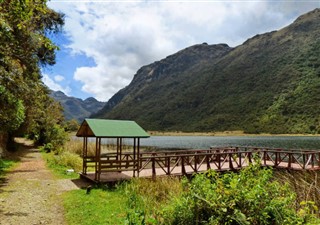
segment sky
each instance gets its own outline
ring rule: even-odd
[[[256,1],[242,0],[225,1],[209,0],[192,1],[162,0],[146,0],[142,1],[126,0],[50,0],[47,5],[54,10],[65,14],[65,25],[60,33],[50,38],[61,48],[57,53],[55,65],[42,68],[43,81],[50,89],[63,91],[67,95],[83,99],[94,97],[100,101],[107,101],[117,92],[131,82],[138,69],[145,65],[151,64],[192,45],[204,43],[213,44],[225,43],[232,47],[236,47],[255,35],[281,29],[291,23],[299,16],[316,8],[320,8],[320,0],[289,1],[265,0]]]

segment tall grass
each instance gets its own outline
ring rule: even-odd
[[[148,179],[134,179],[127,183],[125,187],[126,199],[127,206],[126,217],[126,224],[156,224],[157,222],[162,220],[161,209],[174,198],[180,196],[183,192],[181,183],[179,179],[174,177],[160,177],[155,181]]]
[[[83,141],[79,140],[71,139],[64,145],[64,151],[65,151],[76,154],[80,156],[83,154]],[[91,142],[88,142],[88,156],[94,156],[95,154],[95,143]]]
[[[68,224],[98,224],[129,224],[133,225],[144,224],[155,224],[155,221],[160,220],[161,216],[157,214],[165,204],[166,205],[173,198],[179,196],[182,192],[182,186],[180,180],[176,178],[164,177],[154,181],[147,179],[133,179],[118,185],[113,188],[107,188],[104,186],[97,186],[92,189],[89,194],[86,194],[86,190],[76,190],[64,193],[63,196],[66,212],[65,216]],[[141,218],[144,219],[145,222],[141,222]]]
[[[63,147],[57,150],[52,152],[46,153],[43,150],[43,156],[46,161],[49,168],[52,169],[55,175],[60,178],[79,178],[78,171],[79,173],[82,169],[82,160],[81,156],[82,152],[82,143],[83,142],[70,139]],[[75,173],[67,173],[65,172],[69,169],[73,169]],[[93,148],[90,144],[88,150],[90,150],[90,155],[92,151],[94,153]]]
[[[250,171],[242,172],[238,175],[233,173],[222,174],[214,173],[206,177],[199,174],[190,181],[185,179],[181,182],[178,178],[170,177],[160,177],[155,180],[138,178],[123,183],[112,189],[101,187],[94,188],[88,195],[85,190],[80,190],[64,193],[64,204],[67,212],[66,217],[69,224],[129,224],[133,225],[140,224],[194,224],[195,219],[213,212],[222,218],[231,218],[229,214],[233,210],[234,214],[246,224],[252,216],[245,218],[243,214],[251,212],[257,218],[260,207],[267,204],[271,207],[265,207],[269,215],[277,215],[277,212],[288,213],[288,220],[285,224],[318,224],[318,220],[315,216],[318,212],[316,206],[319,202],[318,172],[299,172],[281,171],[275,170],[273,174],[257,170],[252,175]],[[179,215],[192,216],[193,209],[198,211],[197,215],[191,218],[190,223],[179,223]],[[261,214],[259,218],[267,221],[266,215]],[[199,224],[209,224],[204,222],[202,223],[198,220]],[[284,214],[278,216],[284,219]],[[258,180],[264,180],[266,184]],[[243,208],[239,208],[242,204]]]
[[[310,201],[314,202],[316,206],[320,209],[320,171],[303,171],[283,170],[275,170],[274,178],[280,182],[284,184],[285,183],[289,184],[289,185],[296,195],[296,208],[299,208],[301,202],[310,202]],[[320,217],[320,212],[318,211],[314,213],[317,213]]]

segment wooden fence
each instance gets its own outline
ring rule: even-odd
[[[284,168],[298,170],[320,170],[320,151],[312,150],[290,150],[269,148],[253,147],[226,147],[222,148],[213,148],[205,150],[184,150],[153,152],[146,152],[140,153],[136,159],[132,153],[123,153],[121,156],[114,153],[110,153],[102,155],[100,160],[96,161],[94,156],[84,159],[84,173],[87,173],[86,168],[90,166],[96,168],[96,180],[100,180],[100,174],[107,172],[116,172],[133,171],[133,176],[154,177],[164,175],[187,175],[206,171],[212,169],[219,171],[238,170],[247,166],[255,160],[259,162],[263,166],[268,166],[276,168]]]

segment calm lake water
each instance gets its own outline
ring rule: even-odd
[[[177,148],[180,149],[207,149],[212,146],[216,147],[227,146],[245,146],[268,147],[280,148],[295,149],[320,149],[320,137],[314,137],[289,136],[291,137],[283,136],[226,136],[222,137],[212,136],[154,136],[144,139],[143,137],[140,142],[140,146],[150,146],[165,149]],[[124,144],[132,144],[131,139],[124,139]],[[104,139],[109,143],[113,142],[113,140]]]

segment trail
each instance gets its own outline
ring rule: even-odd
[[[66,224],[65,220],[61,194],[66,191],[79,188],[75,183],[67,179],[60,180],[55,178],[51,172],[47,169],[44,161],[41,156],[39,150],[28,143],[23,139],[18,139],[19,142],[24,144],[22,148],[15,156],[19,158],[20,162],[12,171],[8,173],[4,181],[0,181],[0,225],[36,225],[40,224],[61,225]]]

